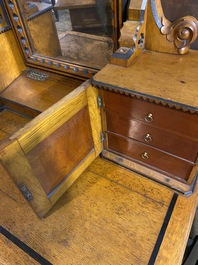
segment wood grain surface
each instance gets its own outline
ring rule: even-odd
[[[1,202],[0,207],[2,214],[0,216],[0,224],[50,262],[55,265],[66,264],[84,264],[103,264],[101,265],[114,264],[119,265],[124,264],[143,265],[147,264],[153,251],[166,214],[173,195],[173,191],[167,188],[105,160],[98,157],[72,186],[59,201],[44,219],[38,219],[23,197],[4,170],[0,167],[1,172],[0,177],[0,196]],[[188,236],[192,220],[197,203],[197,197],[186,198],[179,195],[178,199],[167,228],[166,233],[161,246],[156,264],[164,264],[164,259],[168,264],[175,265],[180,264],[181,259]],[[2,245],[1,250],[5,251]]]
[[[196,109],[198,108],[198,92],[196,84],[197,82],[197,75],[198,51],[191,51],[184,56],[180,55],[174,55],[162,53],[147,51],[143,52],[134,62],[132,65],[127,68],[109,64],[107,65],[93,77],[94,82],[101,86],[103,85],[108,87],[115,88],[119,87],[126,90],[128,92],[132,92],[140,96],[152,95],[152,98],[162,99],[164,101],[170,103],[176,103],[189,106]]]

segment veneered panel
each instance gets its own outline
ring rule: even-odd
[[[70,119],[66,122],[53,133],[37,145],[31,150],[27,153],[27,157],[31,166],[34,170],[37,177],[46,193],[47,194],[51,193],[65,178],[90,152],[93,148],[93,143],[91,134],[91,130],[89,116],[87,106],[82,109]]]

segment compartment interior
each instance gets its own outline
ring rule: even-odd
[[[25,126],[28,122],[67,95],[80,85],[82,82],[82,80],[75,79],[68,77],[63,76],[56,74],[28,68],[20,75],[0,93],[0,117],[1,121],[0,126],[0,143],[10,137],[14,133]]]

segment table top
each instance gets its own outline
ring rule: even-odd
[[[16,237],[27,246],[32,249],[42,258],[53,264],[74,264],[113,264],[117,265],[124,264],[154,264],[172,265],[181,264],[197,204],[198,186],[190,197],[185,197],[164,186],[101,158],[97,158],[62,197],[44,219],[38,218],[11,179],[0,166],[0,207],[1,213],[0,217],[1,233],[7,231],[7,238],[1,237],[0,251],[1,251],[0,263],[5,263],[8,249],[7,243]],[[8,247],[12,249],[9,259],[13,261],[21,256],[21,261],[28,259],[27,252],[21,253],[20,249],[20,243],[14,245],[11,241]],[[11,239],[10,234],[14,236]]]
[[[145,51],[135,59],[129,67],[123,67],[111,64],[107,65],[93,77],[93,83],[103,87],[109,87],[115,89],[121,89],[129,93],[132,93],[138,96],[147,97],[172,104],[179,105],[185,108],[198,112],[198,95],[197,82],[198,80],[197,75],[198,51],[189,50],[191,51],[185,55],[176,55],[149,51]]]

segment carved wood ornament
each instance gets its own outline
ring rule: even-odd
[[[166,35],[167,40],[174,43],[174,44],[177,48],[179,53],[181,54],[185,54],[189,51],[190,47],[190,44],[194,42],[196,40],[198,33],[198,23],[197,19],[191,16],[186,16],[177,20],[172,23],[167,20],[168,19],[162,18],[162,23],[163,25],[161,29],[161,33],[165,35]]]
[[[139,17],[135,16],[129,17],[127,29],[125,32],[124,26],[121,30],[122,43],[128,43],[123,41],[125,37],[122,33],[127,32],[126,40],[130,39],[129,38],[129,27],[131,30],[131,46],[124,47],[120,47],[118,51],[112,55],[111,63],[122,66],[128,67],[138,55],[146,49],[156,51],[168,53],[181,54],[186,54],[190,48],[190,44],[196,40],[198,33],[198,21],[195,17],[191,16],[185,16],[180,18],[175,21],[171,22],[165,17],[162,6],[161,0],[139,0]],[[131,5],[131,13],[137,12],[137,8]],[[155,42],[152,40],[155,39]]]

